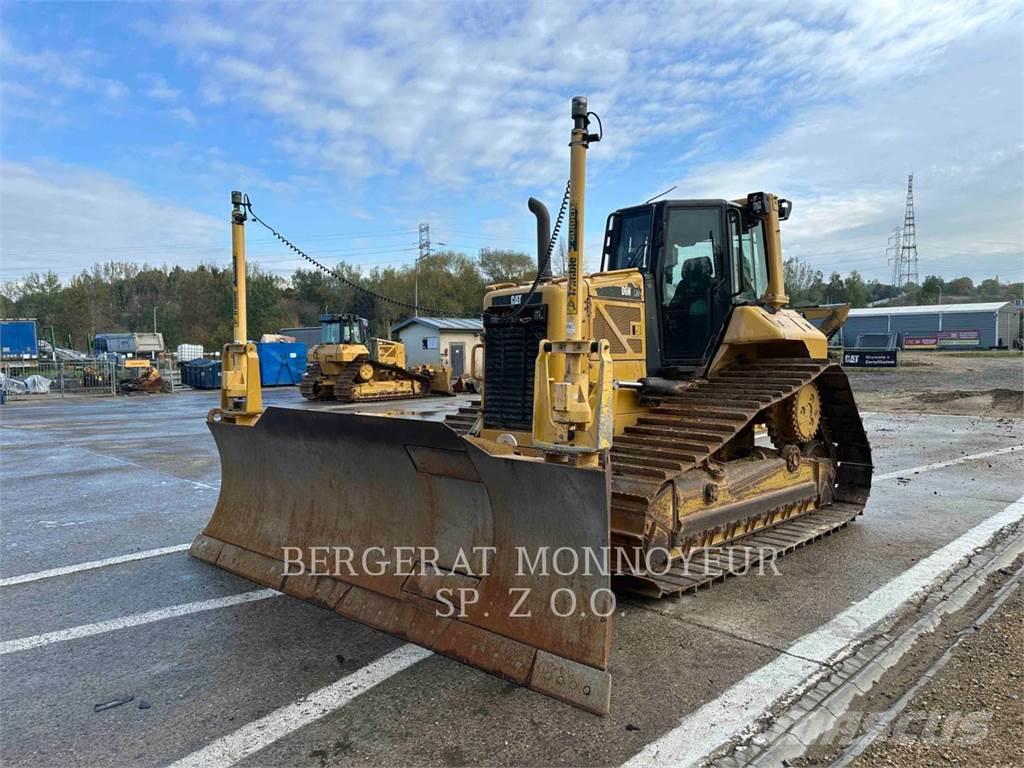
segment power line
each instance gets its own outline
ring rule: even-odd
[[[372,298],[404,309],[411,309],[416,313],[419,308],[416,303],[412,304],[393,298],[367,288],[352,280],[337,271],[324,265],[304,252],[267,223],[258,217],[253,210],[248,196],[244,195],[244,204],[250,218],[261,225],[289,249],[324,272],[333,276],[343,283],[359,292]],[[469,317],[479,316],[463,313],[453,313],[433,308],[424,308],[429,314],[442,316]],[[429,249],[429,240],[426,245]]]
[[[178,243],[161,246],[121,246],[105,248],[76,248],[63,250],[25,251],[10,253],[0,249],[0,257],[7,259],[26,259],[55,258],[71,254],[78,256],[159,256],[179,251],[194,251],[214,253],[226,252],[225,245],[205,241],[192,243]],[[365,237],[372,240],[414,238],[417,229],[407,229],[357,234],[311,236],[305,240],[357,239]],[[511,245],[522,246],[530,241],[496,238],[480,233],[471,234],[462,231],[446,230],[456,236],[445,240],[480,240],[495,245]],[[320,253],[348,251],[353,252],[365,252],[369,249],[382,251],[393,246],[371,244],[367,246],[349,246],[317,249]],[[250,246],[270,245],[278,241],[271,239],[253,239],[247,241]],[[484,246],[473,244],[463,244],[459,246],[468,249],[477,249]]]
[[[226,247],[210,240],[190,242],[181,242],[160,246],[120,246],[50,250],[10,253],[0,248],[0,256],[7,258],[40,258],[50,256],[62,256],[70,251],[78,255],[120,253],[160,253],[179,250],[196,250],[223,251]],[[411,238],[415,230],[411,228],[397,230],[387,230],[374,232],[322,235],[303,238],[307,240],[355,239],[364,237],[376,239],[383,238]],[[278,242],[272,239],[249,239],[248,245],[268,245]],[[223,239],[225,243],[229,242],[226,234]]]
[[[386,248],[371,252],[359,252],[368,255],[395,254],[395,258],[377,259],[370,261],[344,258],[346,254],[340,254],[341,259],[346,265],[358,268],[386,265],[399,266],[409,266],[413,264],[416,257],[400,255],[418,252],[416,245],[407,248],[395,249]],[[142,269],[159,269],[179,267],[186,269],[193,269],[202,265],[224,268],[229,261],[222,259],[220,263],[210,260],[201,260],[194,264],[179,262],[161,263],[156,259],[139,263],[131,262]],[[249,261],[270,272],[280,273],[284,270],[293,270],[292,266],[274,268],[258,262],[262,260],[280,261],[280,254],[262,252],[248,255]],[[18,280],[34,272],[39,273],[41,269],[27,267],[0,267],[0,279]],[[57,271],[75,276],[96,266],[103,266],[100,262],[81,262],[60,267],[59,270],[42,270],[42,274],[48,271]],[[473,261],[479,261],[479,254],[463,253],[464,257]],[[464,247],[468,249],[477,247],[461,244],[450,244],[454,248],[460,251]],[[299,256],[288,260],[288,264],[303,263]],[[318,251],[315,255],[321,256],[326,252]],[[4,279],[3,274],[12,276]],[[431,255],[439,255],[436,251]]]

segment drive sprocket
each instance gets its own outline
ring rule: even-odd
[[[821,423],[821,396],[816,384],[812,382],[802,387],[790,396],[769,408],[766,421],[769,437],[776,447],[794,444],[805,444],[811,441],[817,433]]]

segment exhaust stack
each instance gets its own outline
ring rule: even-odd
[[[552,276],[550,260],[546,259],[550,242],[550,215],[545,203],[531,196],[528,201],[528,208],[536,216],[537,230],[537,254],[538,270],[541,281],[549,281]]]

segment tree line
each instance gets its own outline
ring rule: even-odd
[[[108,262],[84,271],[63,284],[54,272],[30,274],[21,280],[5,283],[0,290],[0,317],[36,317],[41,337],[55,340],[57,345],[87,351],[95,334],[111,332],[161,331],[168,350],[182,343],[202,344],[208,351],[217,349],[232,337],[232,275],[230,267],[203,265],[194,268],[149,266],[125,262]],[[531,281],[536,273],[535,257],[514,251],[482,249],[476,259],[456,251],[435,252],[413,265],[379,268],[366,272],[344,262],[334,267],[335,273],[367,290],[359,291],[336,276],[317,269],[297,269],[288,279],[268,272],[251,263],[248,270],[248,329],[251,339],[289,327],[316,326],[321,312],[354,313],[367,318],[375,335],[387,336],[391,325],[413,314],[417,277],[420,313],[479,317],[485,288],[489,283]],[[386,296],[404,304],[394,304],[375,298],[371,294]]]
[[[160,268],[126,262],[107,262],[82,272],[63,284],[54,272],[29,274],[25,279],[5,284],[0,291],[0,317],[36,317],[41,335],[63,346],[88,351],[92,337],[99,333],[155,330],[162,332],[168,349],[183,343],[202,344],[207,350],[217,349],[231,337],[232,279],[230,268],[214,265]],[[531,281],[536,272],[535,256],[513,251],[482,248],[476,259],[458,251],[436,252],[412,265],[378,268],[366,272],[347,262],[336,265],[335,273],[367,290],[359,291],[335,275],[315,269],[298,269],[287,279],[250,264],[248,278],[249,337],[256,338],[288,327],[315,326],[322,312],[355,313],[367,318],[375,335],[387,336],[392,325],[412,314],[418,272],[420,312],[427,315],[478,316],[487,284]],[[921,284],[904,286],[902,291],[877,280],[865,281],[856,270],[844,276],[835,271],[828,276],[793,257],[785,262],[785,282],[792,306],[847,302],[856,308],[887,299],[891,305],[949,302],[1010,300],[1024,295],[1024,283],[1003,283],[996,277],[975,284],[969,276],[947,281],[930,275]],[[564,268],[564,244],[560,243],[552,259],[556,275]],[[393,298],[402,304],[395,304],[376,298],[373,294]]]
[[[1024,282],[1011,283],[1001,282],[997,275],[975,284],[971,277],[965,276],[947,281],[935,275],[927,276],[920,284],[908,283],[900,288],[874,279],[866,281],[856,270],[844,276],[834,270],[826,280],[823,272],[814,269],[807,263],[791,257],[784,262],[784,278],[791,305],[798,306],[834,303],[847,303],[854,307],[863,307],[883,301],[888,305],[895,306],[1010,300],[1024,296]]]

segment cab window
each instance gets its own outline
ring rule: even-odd
[[[660,276],[664,342],[667,358],[700,358],[707,343],[712,316],[712,296],[716,273],[716,247],[720,242],[720,208],[680,208],[669,210],[665,239],[665,254]]]
[[[361,344],[364,342],[362,330],[358,321],[350,321],[343,324],[343,344]]]
[[[326,344],[336,344],[340,343],[340,331],[341,327],[339,323],[335,322],[326,322],[322,324],[321,335],[321,343]]]
[[[768,281],[766,259],[764,248],[762,225],[760,221],[753,222],[751,227],[746,225],[739,210],[732,209],[729,216],[734,264],[733,275],[733,287],[734,301],[738,303],[756,302],[766,293]]]
[[[668,304],[673,302],[679,290],[705,300],[715,274],[715,241],[719,224],[717,209],[678,209],[670,212],[666,237],[666,255],[663,273],[663,303]]]
[[[648,207],[641,210],[624,213],[616,219],[614,224],[618,229],[614,248],[610,254],[605,269],[610,271],[614,270],[632,268],[643,270],[648,266],[649,261],[651,222],[652,224],[652,209]]]

